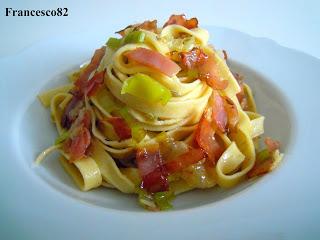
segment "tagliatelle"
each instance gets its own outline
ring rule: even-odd
[[[45,107],[49,107],[52,99],[54,96],[60,93],[66,93],[70,91],[73,87],[72,83],[67,85],[61,86],[50,90],[45,92],[45,93],[37,95],[40,101]]]
[[[144,206],[155,210],[164,209],[157,199],[163,192],[171,191],[177,194],[197,188],[210,188],[218,185],[222,187],[232,187],[248,177],[257,176],[251,170],[256,168],[257,175],[270,171],[278,165],[283,155],[277,150],[267,153],[267,158],[274,163],[270,169],[259,169],[260,163],[257,158],[257,140],[264,132],[264,117],[256,112],[256,107],[250,86],[237,81],[230,70],[225,59],[221,58],[216,50],[208,44],[209,34],[205,29],[194,26],[195,20],[188,24],[182,24],[186,19],[181,15],[174,15],[165,27],[150,29],[154,22],[149,21],[129,27],[122,31],[122,39],[112,39],[104,46],[96,51],[91,61],[71,75],[72,83],[40,94],[39,99],[45,107],[50,107],[52,117],[60,136],[54,146],[49,148],[37,158],[38,164],[48,152],[57,149],[62,153],[60,160],[64,168],[81,190],[85,191],[101,186],[117,189],[125,193],[137,193]],[[241,104],[238,100],[241,93]]]
[[[87,191],[93,188],[99,187],[102,183],[102,179],[101,175],[100,170],[96,162],[91,158],[87,158],[79,160],[73,164],[69,163],[67,159],[65,157],[61,156],[59,160],[62,165],[67,173],[72,177],[74,181],[77,185],[82,191]]]

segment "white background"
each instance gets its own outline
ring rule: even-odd
[[[240,0],[236,1],[225,0],[221,1],[181,0],[175,1],[171,0],[145,1],[140,0],[128,1],[104,1],[100,0],[88,1],[57,1],[23,0],[25,1],[0,0],[0,57],[12,55],[37,42],[59,35],[82,32],[86,34],[87,30],[103,32],[111,25],[115,31],[132,23],[156,18],[162,23],[171,13],[184,13],[189,17],[197,16],[202,26],[211,25],[222,26],[238,30],[254,36],[269,38],[286,47],[294,48],[320,58],[320,1],[279,1],[275,0],[259,1]],[[5,17],[5,7],[11,7],[15,9],[55,9],[59,7],[67,7],[69,11],[69,17]]]

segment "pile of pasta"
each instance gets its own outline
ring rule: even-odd
[[[71,83],[42,93],[38,97],[44,106],[50,108],[52,119],[56,126],[59,136],[54,145],[42,152],[36,160],[39,164],[47,154],[54,150],[61,152],[60,161],[63,167],[82,191],[86,191],[102,186],[116,189],[124,193],[138,194],[140,203],[145,207],[152,210],[160,210],[167,209],[173,196],[196,188],[232,187],[246,179],[256,177],[273,170],[282,159],[279,149],[279,143],[269,138],[265,139],[266,149],[259,150],[259,138],[264,132],[264,117],[257,112],[255,102],[250,88],[238,74],[233,74],[228,67],[226,51],[218,51],[208,44],[209,35],[206,30],[198,27],[197,18],[186,19],[184,15],[172,15],[162,28],[158,27],[155,20],[129,26],[118,32],[121,38],[110,38],[106,44],[96,51],[91,60],[69,75]]]

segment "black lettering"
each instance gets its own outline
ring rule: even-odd
[[[10,16],[8,15],[12,12],[12,8],[6,8],[6,16]]]
[[[35,10],[29,9],[22,9],[5,8],[5,16],[20,16],[24,17],[29,16],[68,16],[68,8],[60,8],[60,7],[56,9],[43,10],[39,10],[33,9]]]
[[[29,10],[23,10],[22,16],[29,16]]]
[[[62,8],[57,8],[57,16],[62,16]]]
[[[68,8],[64,8],[65,12],[64,12],[63,16],[68,16]]]

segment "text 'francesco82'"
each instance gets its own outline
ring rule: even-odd
[[[62,8],[42,10],[36,10],[26,9],[22,10],[20,9],[6,8],[5,12],[5,16],[19,16],[23,17],[36,16],[42,16],[40,17],[49,16],[47,17],[54,16],[68,16],[68,8]]]

